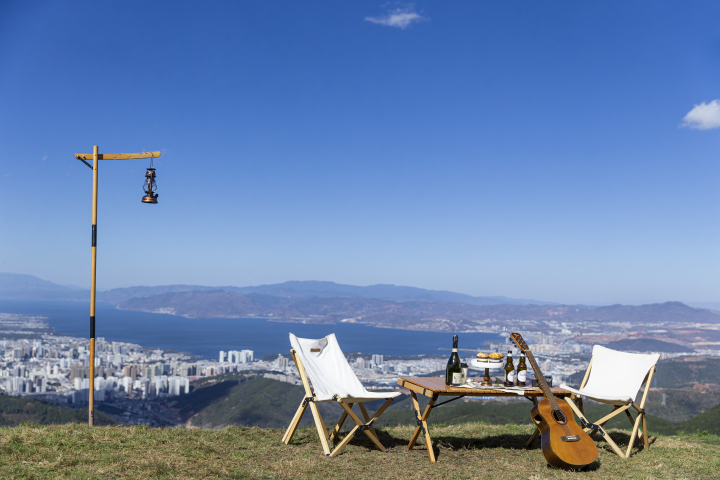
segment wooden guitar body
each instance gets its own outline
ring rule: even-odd
[[[570,407],[564,400],[558,399],[557,403],[565,418],[564,423],[560,423],[555,419],[555,415],[548,399],[544,398],[531,411],[531,418],[541,433],[541,446],[543,454],[550,465],[560,468],[575,470],[582,469],[596,460],[598,453],[596,445],[589,435],[576,423],[573,412]]]

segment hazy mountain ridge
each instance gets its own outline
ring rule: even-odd
[[[479,297],[447,291],[426,290],[421,288],[383,284],[364,286],[345,285],[327,281],[290,281],[278,284],[240,287],[232,286],[215,287],[198,285],[188,285],[138,286],[114,289],[97,292],[97,300],[117,305],[132,298],[156,296],[164,294],[197,291],[223,291],[247,295],[253,294],[289,298],[314,297],[346,297],[369,298],[399,302],[412,301],[435,302],[458,302],[479,305],[517,304],[554,305],[555,303],[535,300],[515,299],[502,296],[485,296]],[[7,273],[0,273],[0,298],[7,299],[48,300],[72,300],[85,301],[89,300],[89,289],[80,289],[58,285],[31,275]]]
[[[120,309],[173,314],[193,318],[225,318],[266,317],[288,321],[301,321],[305,323],[336,323],[340,321],[369,324],[377,327],[440,331],[452,330],[465,331],[473,330],[478,323],[490,320],[500,323],[517,320],[569,322],[588,321],[631,323],[671,322],[676,323],[716,323],[720,321],[720,316],[716,312],[692,308],[678,302],[670,302],[640,306],[616,306],[594,308],[579,306],[556,305],[552,306],[528,305],[487,305],[483,306],[458,303],[428,302],[398,302],[376,299],[345,297],[304,297],[291,299],[255,294],[246,295],[216,290],[173,293],[141,298],[132,298],[119,304]]]
[[[500,297],[475,297],[457,293],[391,285],[377,285],[362,287],[317,281],[291,281],[279,284],[250,287],[215,287],[187,285],[143,286],[115,289],[98,293],[98,300],[114,304],[120,309],[172,314],[193,318],[221,318],[270,317],[278,320],[317,323],[358,322],[379,327],[437,331],[473,331],[481,321],[506,322],[521,319],[528,321],[653,323],[720,323],[720,313],[708,310],[689,307],[679,301],[637,306],[616,305],[596,307],[550,304],[545,301],[530,305],[529,301]],[[0,298],[59,300],[88,300],[88,292],[61,286],[27,275],[0,273]]]
[[[0,298],[5,299],[30,300],[42,299],[45,300],[65,300],[76,301],[89,300],[89,290],[85,291],[79,290],[69,287],[63,286],[29,275],[9,273],[0,273]]]

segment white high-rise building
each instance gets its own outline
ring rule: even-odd
[[[372,357],[372,362],[378,367],[382,365],[383,363],[383,355],[373,354]]]
[[[171,396],[175,396],[189,393],[189,381],[188,377],[182,377],[174,376],[168,378],[168,394]]]
[[[242,350],[240,351],[234,350],[227,352],[227,362],[230,363],[237,364],[244,363],[248,363],[253,361],[253,351],[249,350]]]
[[[221,350],[219,353],[219,361],[220,363],[225,362],[226,356],[226,352]]]

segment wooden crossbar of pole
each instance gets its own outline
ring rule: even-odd
[[[97,160],[123,160],[132,159],[155,158],[161,156],[161,151],[155,151],[153,152],[127,153],[113,154],[103,153],[105,154],[97,154]],[[94,154],[75,154],[75,158],[79,160],[93,160]]]

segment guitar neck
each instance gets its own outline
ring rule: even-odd
[[[541,371],[531,351],[528,348],[525,352],[528,359],[529,360],[535,374],[539,386],[543,392],[545,398],[547,398],[553,409],[560,409],[556,401],[551,389],[547,383],[544,376]]]

